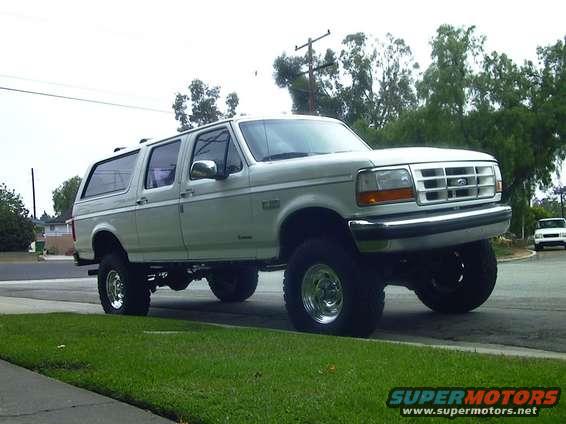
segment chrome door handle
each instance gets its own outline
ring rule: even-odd
[[[183,198],[192,196],[194,194],[194,190],[189,188],[179,194]]]
[[[137,200],[136,199],[136,204],[141,205],[146,204],[148,203],[148,199],[146,197],[142,197]]]

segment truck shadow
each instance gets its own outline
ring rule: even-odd
[[[438,344],[442,342],[464,342],[474,344],[492,344],[509,345],[559,351],[566,351],[566,337],[558,338],[541,330],[541,326],[547,318],[536,311],[505,309],[497,309],[486,306],[466,314],[454,315],[441,314],[430,311],[416,300],[395,298],[387,300],[384,314],[372,338],[400,341],[408,341]],[[150,316],[190,320],[232,326],[243,326],[293,331],[281,299],[274,295],[257,293],[246,302],[235,304],[225,304],[212,299],[209,294],[199,293],[197,298],[168,297],[164,292],[162,296],[157,296],[153,299]]]

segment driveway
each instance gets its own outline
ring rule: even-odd
[[[566,252],[561,249],[544,251],[529,260],[500,263],[498,283],[492,296],[486,304],[471,313],[460,315],[446,315],[434,313],[421,304],[413,293],[402,287],[387,287],[385,313],[373,338],[430,342],[439,341],[447,342],[454,341],[476,344],[502,344],[562,352],[566,352]],[[179,293],[162,287],[153,295],[150,315],[236,325],[244,325],[284,329],[291,329],[283,303],[281,287],[282,272],[261,273],[259,289],[249,300],[241,304],[220,304],[210,292],[204,280],[192,283],[188,290]],[[86,269],[75,267],[70,263],[17,264],[0,264],[0,296],[79,302],[98,303],[95,278],[67,278],[86,274]]]

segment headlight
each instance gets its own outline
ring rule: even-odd
[[[535,239],[539,239],[544,237],[543,236],[541,233],[535,233]]]
[[[413,186],[410,173],[405,169],[391,169],[389,170],[378,170],[364,171],[358,174],[357,189],[357,201],[359,206],[367,206],[382,203],[414,200]]]

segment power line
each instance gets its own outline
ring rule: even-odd
[[[104,101],[99,100],[76,97],[66,96],[50,93],[20,89],[9,87],[0,86],[0,90],[34,95],[38,95],[68,100],[80,101],[85,102],[105,105],[126,108],[131,109],[135,109],[148,111],[171,114],[173,112],[160,109],[153,108],[141,106],[124,104]]]
[[[78,85],[44,80],[24,77],[12,75],[4,74],[0,74],[0,78],[13,79],[23,81],[43,84],[75,89],[100,93],[127,97],[131,97],[144,98],[150,100],[155,100],[155,98],[144,96],[138,96],[132,93],[120,92]]]

